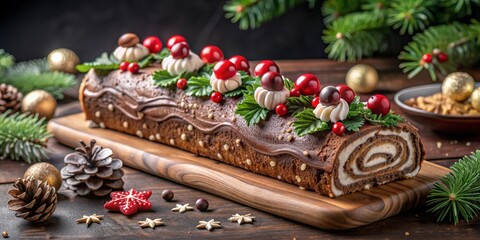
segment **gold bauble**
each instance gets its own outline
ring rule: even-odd
[[[69,73],[75,73],[76,71],[75,66],[80,63],[79,57],[78,57],[76,53],[69,49],[64,48],[61,48],[54,50],[48,55],[47,60],[48,58],[49,69],[53,71],[59,71]]]
[[[51,94],[46,91],[42,90],[34,90],[25,96],[22,101],[22,112],[29,112],[33,114],[37,114],[41,117],[45,117],[47,120],[51,119],[54,115],[56,109],[57,103],[55,99]]]
[[[51,164],[43,162],[42,163],[38,163],[34,164],[27,169],[24,175],[24,178],[31,177],[32,177],[39,180],[45,181],[57,191],[59,190],[62,183],[62,179],[61,175],[59,171],[56,167]]]
[[[474,89],[475,82],[472,76],[466,73],[462,72],[455,72],[448,75],[444,80],[442,86],[442,93],[447,96],[456,101],[462,102],[468,99],[472,93]]]
[[[471,95],[471,103],[474,108],[479,111],[480,111],[480,87],[476,89],[475,89]]]
[[[346,84],[356,92],[359,93],[369,93],[375,90],[377,86],[379,77],[376,69],[369,65],[363,64],[357,64],[348,71],[346,75]]]

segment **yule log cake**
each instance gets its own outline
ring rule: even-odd
[[[389,101],[385,96],[377,94],[369,98],[367,103],[362,103],[352,90],[345,85],[320,87],[320,82],[313,74],[303,74],[294,83],[282,76],[275,62],[268,60],[260,62],[251,76],[249,62],[243,57],[238,55],[226,60],[218,47],[207,45],[199,56],[192,52],[184,38],[177,35],[169,39],[163,51],[161,42],[155,37],[148,37],[142,46],[135,34],[125,34],[119,40],[119,46],[110,57],[106,56],[92,63],[87,63],[77,66],[80,71],[88,71],[80,87],[80,102],[87,118],[100,127],[111,129],[175,147],[260,174],[264,175],[333,197],[339,196],[396,180],[414,177],[420,170],[424,151],[417,129],[392,112]]]

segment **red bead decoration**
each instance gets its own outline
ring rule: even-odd
[[[112,192],[110,194],[111,200],[104,204],[104,208],[113,211],[120,212],[125,215],[130,215],[134,214],[139,211],[147,211],[151,209],[152,205],[148,199],[151,195],[153,191],[145,191],[139,192],[134,189],[128,191],[124,191]]]
[[[263,76],[263,74],[268,73],[266,72],[272,71],[280,73],[280,70],[278,66],[274,61],[270,60],[263,60],[255,66],[254,73],[255,76]]]
[[[432,55],[428,53],[427,53],[422,56],[422,60],[426,63],[431,63],[432,61]]]
[[[280,116],[284,116],[288,113],[288,109],[286,105],[284,104],[278,104],[275,109],[276,114]]]
[[[283,90],[284,86],[283,78],[282,77],[279,73],[275,72],[268,72],[264,74],[261,79],[261,84],[262,88],[263,88],[270,91],[279,91]]]
[[[181,43],[176,43],[176,44],[172,46],[171,51],[170,51],[173,58],[178,59],[182,59],[188,57],[190,49],[187,43],[185,42],[179,42]]]
[[[369,109],[375,114],[387,115],[390,111],[391,105],[390,107],[390,102],[386,96],[379,94],[375,94],[368,99],[367,104],[367,108]]]
[[[119,66],[119,69],[124,72],[128,70],[128,67],[130,63],[126,61],[122,62],[121,62]]]
[[[140,68],[139,67],[138,63],[134,62],[133,62],[129,64],[128,67],[128,71],[132,73],[138,73]]]
[[[300,91],[298,89],[294,88],[290,90],[290,97],[299,97],[300,95]]]
[[[303,75],[299,76],[295,82],[295,88],[299,89],[300,93],[303,95],[315,95],[319,93],[320,91],[320,82],[316,76],[312,74],[301,74]]]
[[[168,40],[166,45],[168,49],[171,49],[176,43],[185,42],[185,43],[187,42],[185,38],[183,36],[179,35],[175,35],[171,37]]]
[[[312,107],[315,108],[317,107],[320,101],[320,97],[316,96],[318,97],[314,97],[312,100]]]
[[[341,84],[342,85],[337,85],[336,88],[339,92],[340,93],[340,97],[346,101],[349,104],[354,100],[355,96],[355,94],[353,90],[349,87],[347,85]]]
[[[213,70],[214,73],[217,78],[222,80],[226,80],[232,77],[236,74],[236,70],[235,65],[231,62],[227,60],[223,60],[216,63]]]
[[[442,52],[440,52],[437,56],[437,58],[440,63],[444,63],[444,62],[448,61],[448,55],[446,53]]]
[[[200,55],[202,60],[203,60],[205,63],[210,64],[220,61],[224,59],[224,55],[220,48],[219,48],[216,46],[211,45],[203,48]]]
[[[343,135],[346,129],[345,128],[342,122],[336,122],[332,127],[332,132],[333,132],[337,135]]]
[[[218,103],[222,101],[223,97],[223,95],[219,92],[213,92],[210,97],[210,98],[213,102]]]
[[[149,36],[151,37],[147,37],[143,42],[143,45],[148,49],[150,53],[157,53],[162,49],[163,45],[159,38],[154,36]]]
[[[250,65],[247,59],[244,57],[240,55],[237,55],[232,57],[228,60],[231,61],[236,67],[237,71],[244,71],[249,74],[250,74]]]
[[[187,84],[187,80],[184,78],[180,78],[177,82],[176,84],[177,88],[184,90],[186,88]]]

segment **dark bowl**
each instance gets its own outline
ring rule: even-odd
[[[429,112],[412,107],[404,103],[406,100],[420,96],[429,96],[441,92],[441,84],[428,84],[430,85],[425,85],[407,88],[398,92],[394,97],[395,102],[404,113],[412,120],[417,123],[417,126],[425,126],[425,127],[436,131],[450,133],[459,133],[463,134],[468,133],[472,134],[480,132],[480,116],[445,115]],[[476,87],[480,87],[480,83],[476,83]]]

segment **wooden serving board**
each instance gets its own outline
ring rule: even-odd
[[[71,147],[77,147],[79,140],[88,141],[93,138],[101,145],[111,148],[117,157],[123,160],[126,165],[188,186],[209,192],[257,209],[300,222],[324,229],[348,229],[366,225],[397,214],[404,210],[413,208],[424,203],[429,190],[437,179],[449,172],[447,168],[425,161],[419,174],[414,178],[406,180],[398,181],[363,191],[333,199],[310,191],[301,190],[296,186],[209,159],[197,156],[191,153],[134,136],[110,130],[89,128],[82,113],[51,120],[48,126],[49,131],[54,134],[58,141]]]

